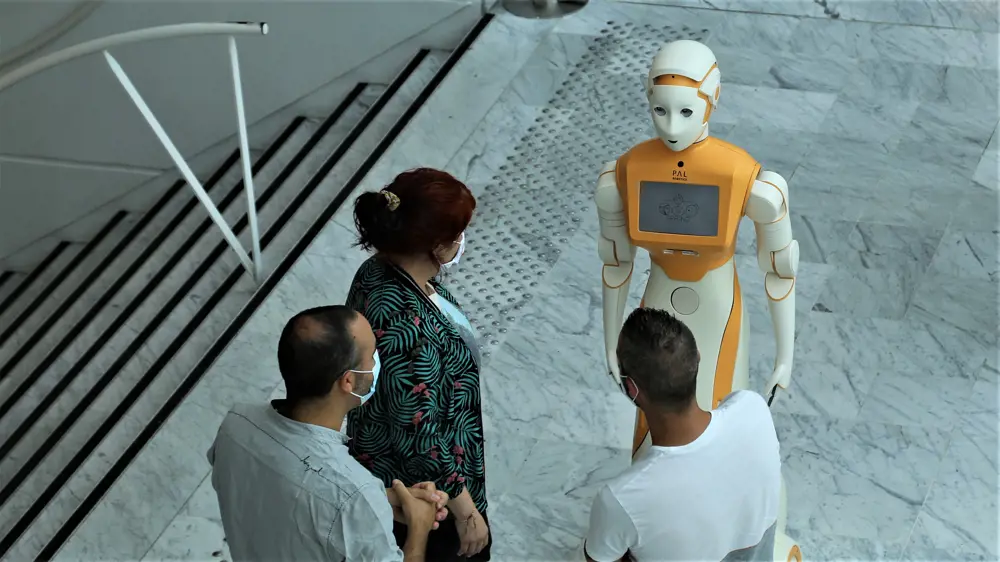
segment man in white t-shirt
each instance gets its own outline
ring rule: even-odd
[[[587,559],[592,562],[682,560],[688,562],[731,560],[772,561],[775,528],[779,510],[781,483],[779,445],[768,406],[760,395],[748,390],[734,392],[711,413],[699,409],[695,397],[699,355],[691,330],[665,311],[643,308],[635,310],[623,325],[617,349],[623,391],[646,415],[653,445],[623,473],[601,488],[593,504],[585,547]]]

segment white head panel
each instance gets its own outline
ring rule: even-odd
[[[702,43],[688,40],[682,40],[669,43],[661,48],[655,56],[647,78],[647,94],[654,125],[658,135],[671,150],[680,151],[705,138],[707,134],[709,112],[708,105],[714,110],[718,103],[720,90],[721,76],[714,53]],[[689,82],[690,86],[675,84],[655,85],[656,79],[668,75],[680,77],[680,82]]]

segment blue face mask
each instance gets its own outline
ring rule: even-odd
[[[377,349],[373,355],[374,365],[373,369],[369,371],[355,370],[350,370],[353,372],[363,374],[372,374],[373,378],[370,388],[365,395],[361,395],[351,392],[352,395],[358,397],[361,401],[362,405],[366,403],[373,395],[375,393],[377,381],[379,377],[380,367],[380,359]]]

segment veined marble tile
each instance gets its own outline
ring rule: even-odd
[[[909,126],[902,130],[902,139],[929,146],[940,159],[942,155],[936,146],[944,139],[952,145],[948,147],[951,151],[967,148],[972,157],[968,161],[972,162],[977,161],[983,150],[988,144],[996,127],[996,106],[982,108],[967,105],[957,106],[940,103],[923,103],[915,111]]]
[[[973,180],[978,184],[989,189],[1000,191],[1000,141],[996,129],[977,167],[973,176]]]
[[[496,370],[497,362],[492,361],[482,379],[482,384],[488,394],[494,398],[491,402],[483,405],[484,415],[488,416],[493,430],[532,436],[542,439],[562,440],[578,443],[584,446],[627,447],[630,442],[636,408],[619,392],[593,390],[549,383],[538,383],[532,371],[513,372]],[[603,376],[603,367],[596,376]]]
[[[887,178],[874,186],[871,191],[879,196],[862,202],[859,222],[920,228],[944,229],[951,220],[952,214],[958,203],[955,196],[932,189],[913,190],[908,193],[902,191],[906,182],[898,182]]]
[[[501,497],[505,494],[519,489],[524,483],[517,478],[525,462],[538,440],[528,434],[516,434],[488,429],[484,432],[484,442],[486,461],[486,478],[488,499],[492,510],[496,507]],[[486,418],[485,424],[488,428],[492,428],[492,422]],[[489,400],[488,394],[484,392],[483,400]]]
[[[908,426],[929,427],[950,430],[966,411],[975,381],[967,377],[953,376],[927,371],[918,373],[910,372],[899,372],[888,369],[880,369],[860,412],[860,420]]]
[[[625,471],[631,464],[631,444],[621,447],[581,447],[578,443],[540,439],[528,455],[516,477],[520,484],[511,492],[525,496],[558,494],[591,502],[605,483]]]
[[[860,61],[834,56],[811,57],[794,54],[785,54],[777,58],[769,73],[779,88],[787,89],[836,94],[841,92]]]
[[[790,193],[791,205],[800,206],[802,202],[817,193],[829,193],[840,197],[847,196],[862,199],[871,199],[873,194],[872,186],[887,173],[890,159],[889,151],[879,142],[859,142],[828,136],[817,135],[808,152],[788,182],[796,191]],[[847,220],[857,220],[856,214],[852,219],[833,215],[833,217]],[[845,168],[845,161],[850,163],[849,174]]]
[[[748,124],[764,130],[785,130],[811,132],[818,132],[827,114],[836,100],[835,94],[776,89],[762,86],[754,87],[731,84],[725,88],[725,97],[720,96],[720,104],[713,117],[714,122],[735,125]]]
[[[814,311],[829,312],[847,316],[891,319],[895,320],[902,319],[906,313],[919,281],[919,275],[911,271],[902,271],[867,269],[855,270],[844,268],[837,268],[831,274],[824,292],[818,299],[813,309]]]
[[[865,142],[875,142],[887,145],[898,136],[913,117],[918,105],[917,101],[907,101],[883,97],[879,100],[871,101],[860,98],[840,96],[835,103],[820,128],[823,133],[834,137]]]
[[[942,322],[925,322],[909,320],[897,321],[874,319],[870,324],[876,339],[870,340],[879,344],[882,350],[877,365],[888,366],[892,372],[914,375],[927,374],[975,378],[984,362],[996,348],[996,336],[959,329]]]
[[[813,56],[824,54],[863,59],[878,59],[883,58],[896,61],[974,67],[996,68],[997,34],[964,30],[879,24],[838,20],[805,18],[795,29],[787,46],[790,51]]]
[[[905,0],[887,0],[875,2],[862,2],[847,0],[829,0],[829,9],[837,13],[839,17],[845,20],[892,23],[997,32],[997,5],[989,0],[933,0],[916,2]]]
[[[854,225],[829,256],[827,263],[858,270],[876,270],[908,273],[914,276],[919,276],[927,269],[941,242],[943,233],[939,230],[921,229],[858,222]]]
[[[190,435],[177,433],[173,427],[164,426],[155,437],[156,447],[147,446],[131,463],[125,479],[119,479],[58,553],[56,560],[106,559],[131,560],[140,559],[202,481],[207,468],[204,452],[192,450],[189,443]],[[70,495],[72,490],[64,489],[59,495]],[[196,466],[202,467],[202,471],[191,471]],[[180,409],[174,413],[174,417],[181,413]]]
[[[462,145],[514,77],[535,51],[539,41],[549,32],[551,23],[544,20],[530,20],[501,15],[493,20],[434,93],[422,107],[380,162],[366,177],[362,187],[369,189],[382,185],[400,171],[417,166],[443,167]]]
[[[840,93],[845,97],[850,99],[883,100],[935,101],[943,92],[948,67],[932,64],[903,62],[887,59],[874,59],[852,60],[852,70],[849,77],[845,79],[843,89]]]
[[[907,312],[907,317],[930,323],[941,322],[965,330],[989,334],[997,334],[997,300],[998,284],[994,282],[958,278],[933,274],[927,274],[915,292],[911,305]]]
[[[800,262],[820,264],[833,263],[834,253],[843,247],[845,240],[855,227],[855,223],[841,220],[829,219],[820,215],[804,215],[797,212],[795,205],[797,194],[790,185],[789,198],[792,209],[790,213],[793,236],[799,245]],[[753,256],[757,254],[756,235],[752,221],[744,217],[738,234],[737,249],[738,253]]]
[[[205,478],[170,524],[163,532],[142,559],[149,562],[168,561],[210,560],[214,558],[221,560],[230,560],[231,556],[226,543],[217,497],[211,482],[211,473]]]
[[[809,537],[818,536],[871,541],[874,547],[899,554],[913,525],[922,502],[937,472],[948,441],[948,431],[845,421],[828,421],[818,418],[775,413],[775,420],[785,460],[783,464],[789,499],[788,531],[807,547]]]
[[[998,557],[998,505],[997,498],[998,480],[997,435],[981,435],[960,430],[955,433],[936,482],[931,490],[913,533],[907,554],[911,556],[932,557],[948,552],[950,558],[994,560]]]
[[[476,197],[480,197],[500,179],[500,167],[508,163],[508,157],[514,154],[519,138],[523,138],[529,127],[533,125],[539,109],[517,101],[518,95],[513,92],[505,92],[480,123],[470,137],[444,168],[466,184]]]
[[[496,538],[491,553],[493,559],[499,562],[553,562],[583,560],[581,545],[589,523],[589,516],[592,499],[571,498],[555,494],[541,496],[509,494],[502,498],[497,508],[498,514],[490,520],[491,530]]]
[[[957,108],[964,108],[971,113],[979,115],[987,119],[995,117],[998,106],[997,90],[998,86],[998,72],[995,66],[991,68],[974,68],[959,66],[943,66],[943,77],[940,81],[938,87],[931,89],[923,99]]]
[[[957,278],[996,282],[1000,280],[1000,234],[997,230],[989,231],[962,231],[960,221],[945,232],[944,236],[930,266],[933,272]]]
[[[797,16],[824,17],[823,8],[811,0],[616,0],[624,3],[645,4],[663,6],[687,7],[725,11]]]
[[[951,223],[961,230],[978,231],[993,231],[1000,222],[1000,194],[974,191],[962,197],[955,204],[954,209],[950,217]]]
[[[595,48],[595,38],[590,35],[563,33],[549,33],[540,44],[508,86],[520,104],[531,106],[546,106],[560,87],[568,74],[582,65],[581,59]],[[587,65],[587,72],[601,72],[604,70]]]
[[[789,181],[796,169],[811,150],[816,136],[808,133],[792,132],[777,135],[766,127],[758,127],[748,123],[734,125],[732,130],[724,135],[723,139],[742,148],[758,160],[763,169],[778,173]],[[713,120],[713,135],[723,136],[717,131],[723,124],[715,125]],[[794,201],[796,186],[790,186],[790,200]]]
[[[842,419],[855,420],[878,372],[866,367],[842,363],[838,364],[799,360],[795,362],[791,386],[786,390],[780,392],[772,406],[774,412]]]
[[[771,73],[777,59],[775,55],[733,47],[718,46],[713,49],[722,78],[722,85],[724,93],[729,85],[740,85],[752,87],[765,86],[771,88],[783,87]],[[791,89],[802,89],[800,88],[787,88]]]
[[[871,343],[881,341],[880,328],[873,319],[860,316],[843,315],[817,312],[811,312],[799,332],[796,342],[796,361],[812,361],[847,367],[857,366],[873,369],[890,363],[893,356],[890,349]]]

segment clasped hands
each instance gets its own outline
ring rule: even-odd
[[[404,503],[411,498],[430,505],[426,507],[433,506],[436,511],[432,528],[437,530],[440,521],[447,519],[448,512],[446,505],[450,498],[446,492],[437,490],[433,482],[422,482],[408,488],[397,480],[395,480],[392,488],[386,489],[387,498],[392,508],[394,520],[404,524],[408,523],[404,510]],[[409,496],[405,498],[400,495]]]

